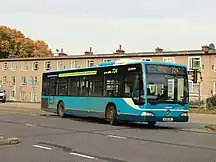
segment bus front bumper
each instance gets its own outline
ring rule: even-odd
[[[188,116],[166,116],[168,117],[164,116],[163,117],[161,116],[144,116],[138,115],[140,116],[130,115],[124,115],[122,114],[118,116],[118,119],[121,120],[131,121],[138,122],[188,122],[189,118]]]

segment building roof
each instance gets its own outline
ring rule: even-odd
[[[210,50],[188,50],[170,51],[166,51],[156,52],[158,51],[152,52],[143,52],[125,53],[114,53],[102,54],[102,53],[86,55],[85,54],[73,55],[63,56],[45,57],[38,57],[20,58],[6,58],[0,59],[0,62],[9,61],[24,61],[49,60],[57,60],[62,59],[60,60],[69,59],[85,59],[104,58],[118,58],[131,57],[135,57],[139,56],[142,57],[146,57],[165,56],[177,56],[186,55],[184,56],[191,55],[211,55],[216,54],[216,50],[215,49],[213,50],[209,49]]]

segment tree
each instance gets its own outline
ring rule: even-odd
[[[22,32],[15,29],[11,29],[8,27],[4,26],[0,26],[0,55],[3,51],[5,53],[9,53],[9,57],[38,57],[53,56],[51,51],[48,46],[44,41],[40,40],[35,41],[29,38],[25,37],[23,33]]]
[[[51,51],[48,46],[45,42],[41,40],[38,40],[34,42],[34,46],[35,48],[34,52],[34,56],[42,57],[47,56],[53,56]]]

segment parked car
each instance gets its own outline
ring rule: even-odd
[[[4,89],[0,88],[0,102],[5,103],[6,101],[6,91]]]

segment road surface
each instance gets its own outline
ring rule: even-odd
[[[69,117],[62,119],[54,115],[41,116],[37,107],[30,108],[7,106],[0,105],[0,135],[5,135],[11,137],[18,137],[22,143],[15,145],[0,146],[0,160],[6,162],[15,162],[19,161],[26,162],[76,162],[92,161],[132,162],[173,162],[171,161],[180,162],[204,162],[202,161],[211,162],[216,161],[216,134],[207,131],[203,129],[204,124],[198,123],[161,123],[154,129],[147,128],[146,124],[132,124],[116,126],[111,126],[100,120],[76,118]]]

